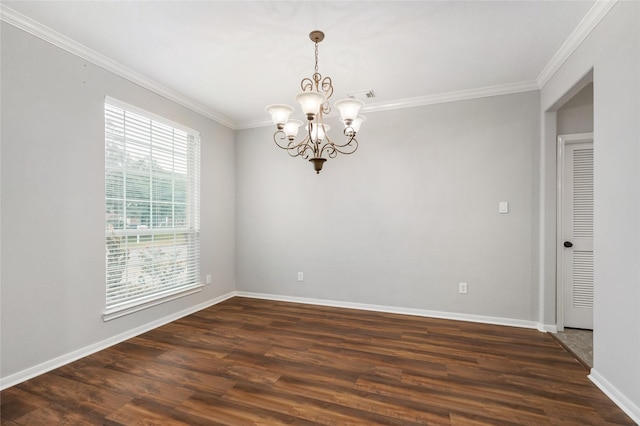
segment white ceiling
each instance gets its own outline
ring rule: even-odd
[[[125,74],[138,75],[199,110],[234,128],[263,124],[269,119],[263,108],[271,103],[285,103],[296,107],[294,98],[302,78],[312,76],[314,64],[314,46],[307,36],[311,30],[320,29],[327,35],[319,47],[319,72],[332,78],[335,89],[333,100],[344,98],[348,92],[373,89],[377,97],[367,102],[369,110],[414,102],[427,97],[491,87],[534,88],[556,54],[594,5],[593,1],[192,1],[4,1],[4,14],[17,12],[20,20],[33,20],[81,45],[84,52],[101,57]]]

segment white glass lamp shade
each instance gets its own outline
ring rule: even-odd
[[[354,120],[355,120],[358,115],[359,111],[365,103],[361,101],[356,99],[352,99],[343,99],[335,102],[335,107],[340,111],[341,119],[348,125]]]
[[[294,112],[294,108],[287,105],[279,104],[268,105],[265,109],[270,114],[273,121],[278,127],[278,129],[282,129],[284,125],[288,120],[290,115]]]
[[[293,119],[287,122],[284,126],[284,131],[287,137],[291,140],[292,140],[297,136],[299,128],[303,123],[302,121]]]
[[[353,121],[351,125],[351,126],[355,132],[358,132],[363,122],[366,121],[366,116],[360,115],[358,115]]]
[[[317,142],[322,141],[325,137],[326,132],[330,131],[330,126],[326,124],[322,124],[318,125],[311,122],[311,132],[310,137],[313,142]],[[304,128],[309,132],[309,125]]]
[[[296,100],[300,103],[302,110],[307,116],[307,120],[312,120],[319,111],[322,105],[326,100],[325,96],[321,93],[312,91],[302,92],[296,96]]]
[[[366,121],[366,117],[362,115],[358,115],[352,122],[349,126],[348,126],[345,121],[345,135],[350,137],[354,135],[358,132],[363,122]]]

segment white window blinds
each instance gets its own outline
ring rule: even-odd
[[[105,104],[105,236],[106,258],[106,300],[105,321],[200,290],[202,286],[199,281],[199,226],[200,142],[199,133],[107,97]]]

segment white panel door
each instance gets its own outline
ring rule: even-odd
[[[564,312],[564,326],[574,328],[593,329],[593,220],[594,178],[593,164],[594,156],[592,136],[591,140],[573,142],[569,139],[565,141],[562,186],[562,243],[561,247],[563,262],[562,266],[564,294],[563,300]]]

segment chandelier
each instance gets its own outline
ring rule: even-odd
[[[330,126],[324,123],[324,116],[331,112],[329,101],[333,93],[333,85],[330,77],[322,77],[318,70],[318,45],[324,38],[324,33],[318,30],[310,32],[309,37],[315,44],[315,71],[311,78],[306,77],[301,80],[301,91],[296,97],[307,120],[303,139],[299,143],[295,140],[300,127],[305,123],[299,120],[288,118],[295,111],[291,106],[279,104],[271,105],[265,107],[277,128],[274,134],[274,141],[278,147],[287,150],[290,156],[307,159],[314,164],[315,171],[318,175],[328,158],[334,158],[339,154],[352,154],[357,150],[358,146],[356,135],[362,123],[367,119],[358,113],[364,103],[359,100],[350,98],[336,101],[334,105],[340,112],[341,120],[344,124],[343,135],[344,139],[342,144],[334,142],[329,136]]]

